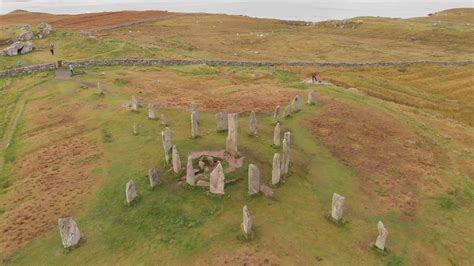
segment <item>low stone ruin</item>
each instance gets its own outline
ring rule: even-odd
[[[385,250],[385,243],[388,236],[388,230],[386,229],[381,221],[377,222],[378,236],[375,243],[375,247],[381,250]]]
[[[253,164],[250,164],[248,168],[248,194],[250,195],[254,195],[259,193],[260,189],[260,172],[257,166]]]
[[[344,202],[345,198],[342,196],[336,193],[333,193],[332,201],[332,205],[331,216],[335,221],[340,221],[343,217],[343,212]]]
[[[256,136],[257,134],[257,120],[256,115],[254,111],[252,111],[250,117],[249,135],[252,136]]]
[[[216,114],[216,118],[217,130],[219,132],[227,131],[228,129],[228,115],[227,113],[219,112]]]
[[[281,166],[280,155],[279,153],[275,153],[273,158],[272,169],[272,185],[277,185],[279,182],[280,184],[281,174],[280,176],[281,170]]]
[[[75,247],[79,242],[81,238],[80,232],[76,223],[71,217],[65,217],[67,218],[62,218],[58,219],[58,223],[63,247],[67,249]]]
[[[253,235],[252,226],[252,219],[248,210],[247,206],[245,205],[243,208],[243,221],[241,225],[244,235],[248,238],[252,236]]]
[[[136,188],[134,183],[133,180],[130,180],[126,185],[126,192],[125,190],[126,196],[126,201],[129,206],[133,201],[134,201],[137,196]]]
[[[156,168],[152,167],[154,168],[150,168],[148,172],[149,180],[151,188],[154,188],[158,183],[158,174]]]
[[[210,193],[217,194],[225,194],[224,190],[225,182],[225,178],[223,169],[221,163],[219,162],[215,169],[211,172],[210,177],[209,187]]]

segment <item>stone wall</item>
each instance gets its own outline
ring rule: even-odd
[[[457,66],[474,64],[474,61],[413,61],[391,62],[352,63],[336,62],[327,63],[317,62],[272,62],[264,61],[260,62],[256,61],[231,61],[209,60],[172,60],[150,59],[114,59],[110,60],[99,60],[77,61],[63,61],[63,65],[66,66],[72,64],[76,67],[101,66],[142,66],[165,65],[199,65],[222,66],[241,66],[245,67],[252,66],[303,66],[326,67],[378,67],[396,66],[429,65]],[[0,71],[0,78],[11,77],[23,74],[27,74],[48,71],[55,69],[55,63],[49,64],[41,64],[9,69],[4,71]]]

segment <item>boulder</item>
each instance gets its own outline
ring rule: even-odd
[[[46,23],[40,23],[38,26],[38,27],[40,30],[40,31],[37,35],[40,39],[45,37],[51,34],[52,29],[53,30],[50,24]]]
[[[22,29],[18,38],[19,41],[28,41],[33,39],[34,37],[33,31],[32,33],[31,31]]]
[[[30,42],[25,42],[23,46],[19,52],[22,54],[23,54],[31,52],[34,48],[34,44]]]
[[[76,223],[71,217],[65,217],[67,218],[62,218],[58,219],[58,223],[62,242],[64,248],[72,248],[76,246],[79,242],[81,238],[80,232]]]
[[[19,51],[20,52],[24,45],[24,42],[17,41],[2,50],[4,55],[9,56],[13,56],[18,55]]]

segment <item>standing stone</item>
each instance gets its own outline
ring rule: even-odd
[[[189,156],[188,156],[186,172],[186,181],[189,185],[194,186],[195,186],[195,182],[196,182],[195,178],[195,174],[193,166],[191,157]]]
[[[97,93],[100,95],[104,95],[104,92],[101,86],[100,87],[100,82],[97,82]]]
[[[228,130],[228,117],[227,113],[220,112],[216,114],[217,131],[220,132]]]
[[[314,90],[310,90],[309,92],[308,90],[308,95],[307,104],[310,105],[314,105],[315,103],[315,94]]]
[[[192,138],[196,138],[199,137],[198,119],[198,115],[197,111],[192,111],[191,114],[191,120]]]
[[[381,221],[380,220],[377,224],[378,232],[379,233],[377,238],[375,244],[376,247],[381,250],[385,250],[385,244],[388,234],[388,232]]]
[[[138,100],[134,97],[136,96],[132,96],[131,109],[134,112],[138,112],[138,105],[139,107]]]
[[[153,103],[149,103],[148,106],[148,119],[155,120],[156,118],[156,108],[154,104]]]
[[[198,105],[194,102],[192,102],[191,107],[191,113],[194,112],[196,112],[196,120],[199,125],[200,120],[199,122],[199,116]]]
[[[279,153],[275,153],[273,158],[272,171],[272,184],[275,185],[279,183],[280,183],[281,175],[281,166],[280,155]]]
[[[65,217],[67,218],[62,218],[58,219],[58,223],[63,247],[66,248],[71,248],[75,246],[79,243],[81,236],[80,237],[80,232],[76,223],[71,217]]]
[[[165,162],[167,166],[170,162],[170,155],[172,147],[171,139],[171,135],[170,131],[168,127],[165,127],[164,131],[161,132],[163,145],[165,156]]]
[[[225,180],[224,172],[221,163],[219,162],[215,169],[211,172],[210,177],[210,192],[214,194],[225,194],[224,190]]]
[[[341,219],[342,219],[344,203],[345,198],[342,196],[336,193],[333,193],[332,202],[332,207],[331,216],[334,220],[338,221]]]
[[[157,185],[158,181],[158,174],[156,168],[152,167],[154,168],[150,168],[148,172],[149,178],[149,180],[151,188],[153,188]]]
[[[275,124],[279,122],[279,115],[280,111],[280,107],[279,105],[275,107],[273,115],[273,124]]]
[[[133,126],[133,135],[138,135],[138,126],[139,125],[135,124]]]
[[[260,187],[260,172],[257,166],[253,164],[250,164],[248,168],[248,194],[250,195],[254,195],[259,193]]]
[[[296,95],[293,99],[291,105],[292,108],[294,112],[299,112],[301,110],[300,105],[300,99],[299,95]]]
[[[281,143],[280,128],[280,124],[281,123],[277,122],[275,127],[274,130],[273,144],[278,147],[279,147]]]
[[[284,133],[284,139],[288,140],[287,141],[288,146],[290,146],[291,142],[290,140],[291,138],[291,132],[288,131]]]
[[[257,120],[256,115],[254,111],[252,111],[250,117],[250,135],[252,136],[256,136],[257,134]]]
[[[129,205],[131,204],[131,203],[137,196],[135,185],[133,181],[134,180],[130,180],[126,185],[126,200]]]
[[[178,151],[175,145],[173,145],[172,148],[172,163],[173,171],[177,174],[179,174],[181,171],[181,163]]]
[[[290,154],[290,132],[285,132],[283,142],[283,151],[281,163],[281,174],[286,175],[287,175],[289,170]]]
[[[160,116],[160,120],[162,125],[165,126],[169,125],[168,124],[168,122],[166,118],[165,114],[162,113]]]
[[[288,118],[290,116],[291,112],[291,106],[286,106],[284,112],[284,118]]]
[[[250,214],[246,205],[243,208],[243,216],[242,229],[246,237],[250,236],[253,234],[252,227],[252,220]]]
[[[205,167],[205,162],[201,160],[199,160],[198,165],[200,170],[203,171]]]
[[[238,124],[238,114],[236,113],[231,113],[233,114],[228,114],[228,134],[226,142],[226,151],[235,156],[239,155],[238,154],[237,142]]]

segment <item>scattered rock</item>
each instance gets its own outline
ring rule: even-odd
[[[209,187],[210,185],[210,183],[206,181],[202,180],[198,180],[196,184],[196,186],[203,187]]]
[[[58,223],[62,242],[64,248],[72,248],[78,244],[81,238],[80,233],[80,232],[76,223],[71,217],[65,217],[67,218],[62,218],[58,219]]]

